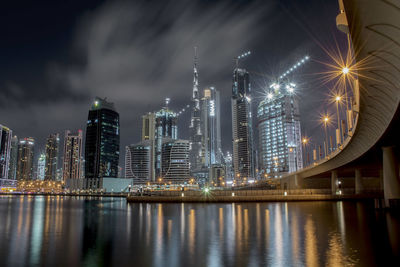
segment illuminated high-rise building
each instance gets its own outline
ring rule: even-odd
[[[251,90],[249,74],[245,69],[235,68],[233,75],[232,98],[231,100],[232,104],[232,119],[233,153],[233,165],[236,179],[238,183],[242,182],[252,177],[255,177],[254,173],[255,169],[253,142],[253,140],[251,98]]]
[[[142,184],[150,181],[151,167],[150,162],[151,164],[151,145],[148,139],[137,144],[126,146],[125,165],[125,178],[129,178],[133,179],[134,183]]]
[[[10,159],[9,164],[9,168],[8,179],[12,180],[16,180],[17,161],[18,153],[18,139],[16,135],[14,135],[11,140]]]
[[[270,87],[265,99],[259,104],[257,114],[258,120],[259,142],[259,158],[260,170],[266,177],[277,178],[284,174],[296,171],[302,167],[302,152],[301,139],[300,118],[298,101],[295,92],[295,84],[291,83],[273,83]]]
[[[47,138],[45,150],[46,158],[45,176],[45,180],[51,180],[55,181],[56,179],[58,165],[59,153],[59,143],[60,139],[58,133],[54,133],[56,134],[50,134],[48,138]]]
[[[11,146],[12,134],[12,130],[0,124],[0,179],[8,179],[9,166],[10,158]]]
[[[64,141],[63,164],[63,176],[62,180],[65,181],[68,179],[80,179],[82,175],[81,170],[82,172],[82,130],[80,130],[76,133],[72,133],[68,130],[65,131]]]
[[[181,140],[165,139],[162,145],[162,172],[160,177],[162,182],[170,183],[183,183],[189,181],[190,177],[189,149],[190,143],[186,140]]]
[[[214,164],[220,164],[222,155],[221,146],[221,136],[220,113],[220,95],[218,89],[217,91],[214,87],[204,88],[204,94],[201,100],[201,118],[202,134],[203,156],[203,167],[210,168]]]
[[[162,144],[165,139],[177,139],[178,135],[177,118],[177,114],[168,108],[168,105],[170,100],[168,97],[166,100],[166,106],[160,110],[156,112],[148,113],[142,116],[142,141],[147,141],[150,146],[150,181],[154,181],[161,176],[162,155]]]
[[[190,124],[189,128],[190,132],[190,162],[191,166],[190,167],[192,171],[197,171],[203,167],[204,163],[202,159],[202,140],[201,117],[201,113],[200,100],[198,75],[197,62],[197,49],[195,46],[195,53],[193,71],[193,77],[192,100],[192,111]]]
[[[150,160],[149,164],[150,166],[149,177],[150,181],[155,181],[156,177],[155,166],[155,154],[156,146],[155,148],[156,140],[156,113],[154,112],[150,112],[142,116],[142,139],[141,137],[142,142],[145,141],[149,143],[150,149],[149,154]],[[127,173],[126,169],[125,172]]]
[[[37,180],[44,180],[45,176],[46,157],[46,156],[43,152],[39,157],[38,159],[37,170]]]
[[[100,180],[104,177],[117,177],[118,172],[120,136],[119,115],[115,109],[114,104],[98,97],[97,96],[89,111],[86,131],[85,150],[85,178],[84,187],[87,189],[99,189],[101,186]]]
[[[18,148],[17,165],[17,169],[16,174],[17,180],[32,180],[33,176],[33,169],[34,151],[34,147],[35,141],[33,138],[29,137],[28,138],[24,138],[20,140],[19,141]]]

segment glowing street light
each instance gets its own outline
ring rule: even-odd
[[[336,131],[336,140],[337,142],[338,143],[339,139],[338,141],[338,135],[339,137],[341,142],[343,142],[343,140],[341,140],[341,135],[340,124],[339,107],[339,102],[341,101],[342,97],[339,95],[338,94],[335,98],[337,111],[337,119],[338,127]],[[340,146],[337,144],[338,147]]]
[[[342,70],[343,75],[344,74],[348,74],[349,72],[349,68],[348,67],[344,67]]]
[[[325,115],[323,118],[324,125],[325,137],[324,145],[325,153],[325,158],[327,155],[327,145],[328,141],[327,134],[327,124],[329,123],[330,119],[328,115]]]

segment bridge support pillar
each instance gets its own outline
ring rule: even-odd
[[[361,194],[363,191],[364,190],[362,178],[361,171],[360,169],[355,169],[355,194]]]
[[[393,146],[388,147],[382,147],[383,153],[383,183],[384,195],[385,203],[386,207],[396,206],[400,201],[400,189],[399,168],[398,163],[396,159]]]
[[[299,177],[298,174],[295,174],[294,179],[295,189],[302,189],[302,178]]]
[[[336,195],[337,186],[338,180],[337,170],[333,170],[331,173],[331,191],[332,195]]]

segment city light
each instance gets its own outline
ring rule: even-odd
[[[348,74],[349,72],[349,68],[348,67],[344,67],[342,70],[343,75],[344,74]]]
[[[268,93],[267,96],[267,97],[270,101],[273,97],[273,94],[272,93]]]
[[[339,102],[341,99],[341,97],[340,96],[336,96],[335,99],[335,101]]]

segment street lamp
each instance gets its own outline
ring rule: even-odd
[[[345,66],[342,70],[342,73],[345,75],[349,73],[349,68]]]
[[[328,115],[327,115],[323,117],[324,126],[325,134],[325,142],[324,146],[325,150],[325,158],[327,155],[327,124],[329,123],[329,119],[330,120]]]
[[[305,157],[306,157],[307,153],[306,149],[306,145],[308,144],[309,139],[307,137],[303,137],[302,142],[304,153],[303,152],[304,156],[304,161],[306,164],[304,165],[307,165],[307,161]]]
[[[337,112],[337,119],[338,127],[336,131],[336,138],[338,148],[337,146],[338,149],[339,147],[339,143],[338,145],[339,141],[338,143],[339,140],[341,144],[344,141],[342,140],[341,139],[341,135],[340,124],[339,107],[339,102],[340,102],[342,97],[338,95],[335,97]]]

